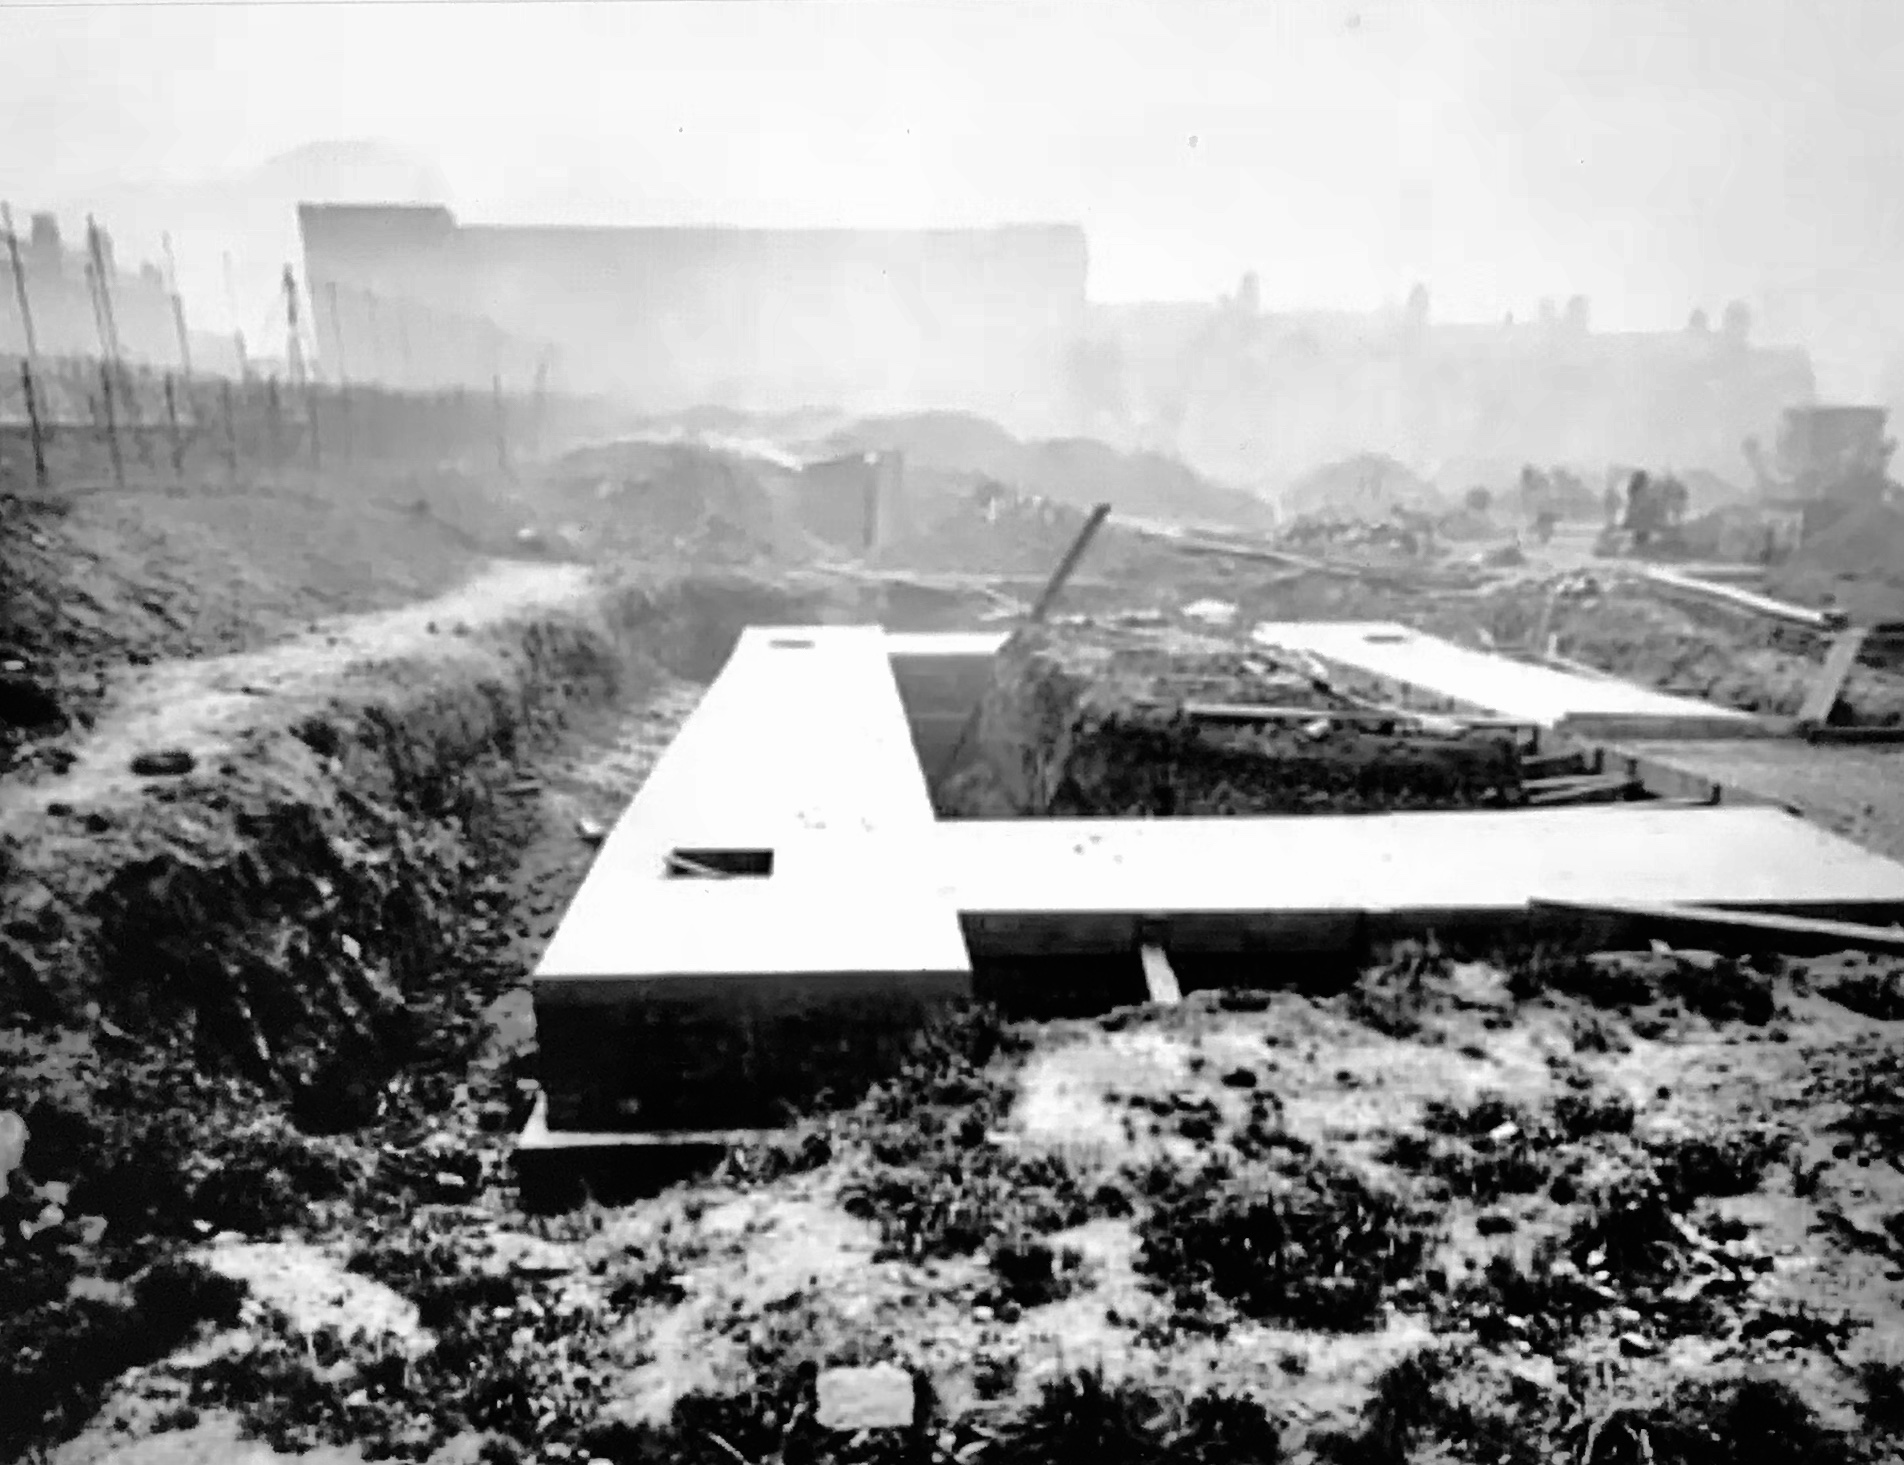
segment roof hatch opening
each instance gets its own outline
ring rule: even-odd
[[[671,878],[729,879],[734,878],[765,878],[773,874],[774,852],[770,849],[676,849],[667,857],[667,874]]]

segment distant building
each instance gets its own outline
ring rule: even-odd
[[[834,404],[864,410],[925,404],[968,408],[1008,417],[1058,401],[1065,355],[1085,325],[1087,249],[1083,230],[1070,226],[900,231],[645,227],[464,226],[440,206],[304,205],[299,216],[321,347],[330,350],[339,324],[347,358],[370,329],[362,301],[378,299],[386,338],[395,302],[441,317],[484,316],[503,335],[549,342],[567,387],[621,392],[658,411],[712,402],[765,409]],[[481,353],[479,340],[450,344],[412,339],[409,349]],[[340,320],[327,316],[334,285]]]
[[[1089,330],[1098,347],[1125,363],[1121,392],[1137,428],[1210,472],[1267,486],[1328,462],[1363,453],[1386,453],[1433,477],[1445,466],[1496,463],[1506,487],[1523,463],[1593,465],[1615,461],[1711,470],[1746,483],[1743,439],[1770,431],[1785,408],[1814,401],[1815,377],[1806,352],[1751,344],[1749,316],[1729,311],[1726,329],[1692,328],[1656,333],[1594,332],[1586,299],[1578,297],[1530,322],[1462,323],[1427,319],[1425,294],[1403,308],[1383,311],[1247,311],[1232,296],[1213,304],[1094,306]]]

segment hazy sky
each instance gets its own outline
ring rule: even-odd
[[[1089,227],[1099,299],[1210,297],[1254,266],[1269,305],[1374,304],[1427,279],[1438,315],[1486,319],[1579,291],[1604,328],[1678,326],[1696,303],[1716,314],[1732,294],[1753,297],[1771,334],[1803,334],[1853,392],[1904,319],[1904,7],[1893,0],[1276,0],[1053,5],[995,0],[665,4],[64,4],[27,8],[0,0],[0,193],[20,206],[242,168],[314,139],[383,138],[437,163],[464,218],[902,224],[1075,218]]]

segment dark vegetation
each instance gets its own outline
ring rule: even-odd
[[[1151,1190],[1151,1209],[1139,1220],[1139,1269],[1168,1292],[1180,1319],[1193,1328],[1208,1326],[1212,1299],[1221,1299],[1243,1316],[1332,1332],[1374,1327],[1389,1287],[1417,1271],[1428,1239],[1428,1221],[1402,1200],[1373,1188],[1352,1172],[1315,1157],[1293,1158],[1279,1169],[1234,1170],[1218,1161],[1193,1176],[1172,1171],[1158,1176]]]
[[[68,1434],[93,1414],[118,1378],[128,1369],[162,1358],[185,1343],[202,1326],[235,1324],[246,1289],[190,1261],[163,1261],[135,1275],[124,1287],[104,1287],[69,1296],[69,1281],[49,1256],[8,1259],[0,1268],[0,1302],[6,1313],[4,1332],[0,1332],[0,1453],[14,1459],[40,1438]]]

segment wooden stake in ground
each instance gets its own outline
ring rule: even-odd
[[[21,374],[24,400],[28,418],[31,448],[34,462],[36,485],[43,490],[49,486],[49,476],[45,452],[42,426],[35,383],[33,362],[29,359],[22,359]]]
[[[1011,634],[995,655],[1002,659],[1014,649],[1025,631],[1043,622],[1098,530],[1112,511],[1108,503],[1095,507],[1024,620]],[[982,715],[983,697],[973,707],[953,747],[930,786],[935,797],[958,763],[970,738],[976,731]]]
[[[189,338],[182,299],[178,286],[171,236],[167,233],[163,237],[163,247],[166,269],[167,284],[178,346],[181,379],[188,392],[193,375]]]
[[[22,322],[26,363],[36,373],[39,368],[38,347],[23,263],[9,205],[0,202],[0,228],[4,229],[14,283],[14,288]]]
[[[102,361],[100,367],[104,418],[103,425],[116,486],[123,491],[125,485],[124,465],[117,433],[114,397],[114,373],[110,362]]]
[[[221,382],[220,394],[224,420],[228,466],[232,480],[236,481],[238,474],[238,449],[235,425],[233,384],[229,379]]]
[[[174,378],[168,373],[164,378],[163,389],[171,444],[174,475],[182,486],[184,477],[184,447],[181,434]]]
[[[302,392],[309,427],[312,468],[321,467],[321,450],[316,394],[312,374],[306,368],[299,317],[298,291],[293,267],[288,262],[283,268],[282,283],[286,307],[287,355],[291,389]]]

